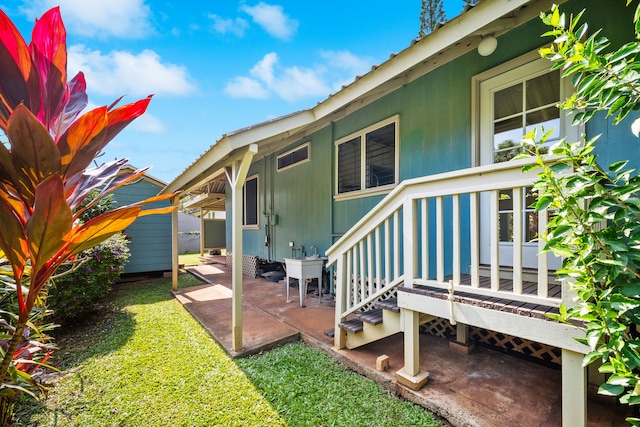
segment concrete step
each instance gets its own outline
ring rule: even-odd
[[[397,298],[389,298],[391,299],[375,301],[374,306],[374,307],[391,311],[396,313],[400,313],[400,309],[397,304]]]

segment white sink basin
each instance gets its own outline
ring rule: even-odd
[[[304,308],[304,300],[307,290],[307,282],[311,279],[317,279],[319,286],[322,286],[322,275],[325,259],[315,256],[310,257],[300,258],[284,258],[286,270],[286,286],[287,302],[290,302],[289,295],[289,279],[290,277],[298,279],[299,283],[300,306]]]

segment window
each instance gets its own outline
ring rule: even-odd
[[[479,144],[473,148],[479,151],[479,160],[482,165],[504,162],[513,158],[521,151],[521,141],[524,135],[535,128],[554,131],[547,140],[546,145],[550,146],[564,137],[578,138],[579,132],[562,111],[557,108],[559,101],[565,99],[573,91],[569,79],[561,79],[559,70],[550,71],[551,65],[548,60],[541,58],[534,52],[475,77],[474,83],[479,101],[476,114],[479,119]]]
[[[310,154],[309,152],[311,143],[307,142],[287,152],[282,154],[277,157],[277,170],[280,171],[294,166],[298,164],[309,160]]]
[[[553,131],[546,142],[547,147],[566,137],[577,142],[580,130],[572,125],[565,112],[558,109],[557,104],[571,94],[573,90],[569,79],[561,79],[560,70],[552,70],[548,60],[540,58],[538,52],[532,52],[474,77],[473,81],[476,103],[474,110],[474,118],[478,132],[474,138],[477,164],[488,165],[509,161],[521,153],[521,141],[524,135],[535,128],[544,128],[544,132]],[[522,234],[518,240],[523,242],[522,251],[523,267],[537,268],[538,238],[538,214],[530,207],[535,199],[530,188],[521,188],[522,193],[516,199],[511,188],[499,190],[498,217],[500,264],[508,266],[513,263],[514,217],[522,218],[521,228]],[[481,232],[480,263],[490,263],[490,203],[488,194],[481,194]],[[549,257],[550,268],[559,268],[560,258]],[[521,200],[518,206],[513,200]],[[518,211],[522,214],[517,216],[513,214]]]
[[[398,129],[398,120],[396,116],[336,141],[337,171],[337,184],[336,191],[337,195],[347,195],[364,193],[369,194],[387,190],[397,183],[398,158],[397,153]]]
[[[251,228],[255,228],[259,227],[259,210],[258,195],[259,183],[257,175],[247,178],[247,179],[243,188],[243,219],[242,217],[243,226]]]
[[[537,127],[543,127],[547,130],[555,130],[545,144],[550,145],[558,141],[560,137],[560,111],[556,106],[560,100],[560,71],[556,70],[529,79],[525,79],[503,89],[495,91],[493,95],[494,112],[493,119],[493,162],[497,163],[509,160],[520,153],[520,141],[524,135]]]

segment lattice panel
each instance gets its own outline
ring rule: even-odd
[[[242,266],[243,274],[250,277],[255,278],[257,277],[257,272],[259,264],[259,261],[257,257],[249,255],[243,255],[243,259]],[[233,253],[226,253],[225,265],[228,267],[232,267]]]
[[[456,336],[456,332],[455,327],[450,324],[449,320],[442,318],[437,318],[432,321],[426,323],[420,326],[420,332],[446,338],[448,339]]]
[[[508,335],[475,327],[470,327],[470,335],[473,340],[481,343],[526,355],[526,356],[538,359],[551,363],[561,365],[561,350],[555,347],[550,346],[518,337]]]

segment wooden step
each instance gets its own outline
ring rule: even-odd
[[[346,330],[348,332],[357,333],[362,331],[363,329],[363,321],[359,319],[351,319],[353,320],[349,320],[342,322],[339,323],[339,327],[342,329]]]
[[[397,313],[401,312],[400,311],[400,307],[398,307],[397,302],[397,298],[390,298],[386,300],[381,300],[377,301],[374,303],[374,307],[391,311]]]
[[[372,325],[377,325],[383,323],[383,318],[382,309],[373,309],[366,312],[359,313],[355,314],[356,319],[359,319]]]

